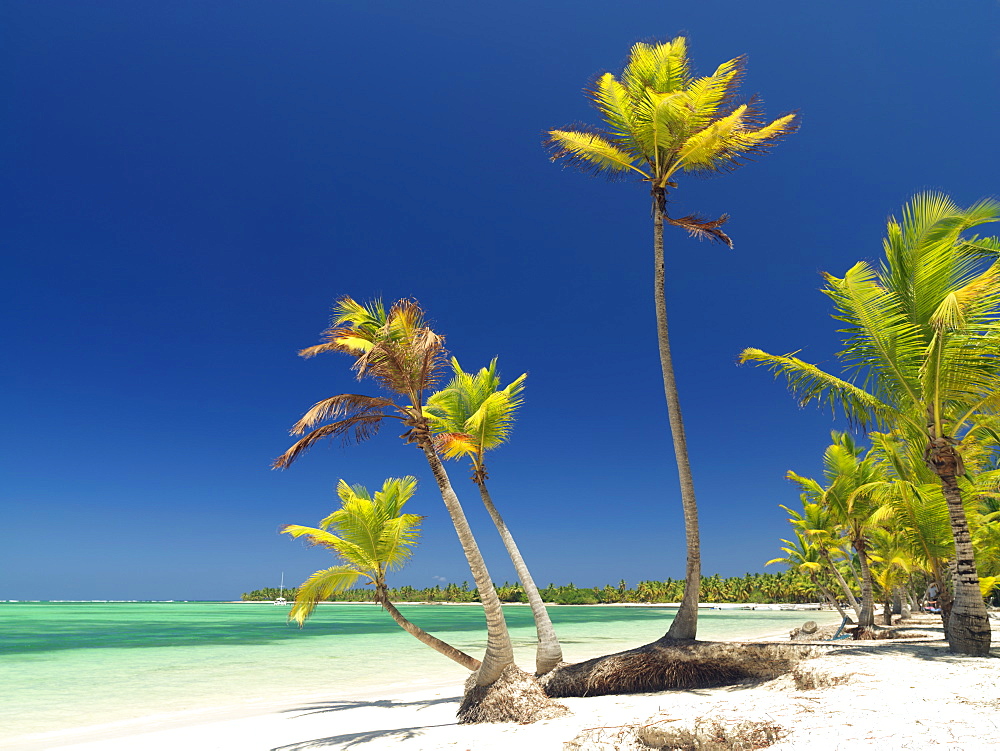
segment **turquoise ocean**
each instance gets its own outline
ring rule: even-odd
[[[288,608],[265,603],[96,603],[0,602],[0,742],[18,736],[130,721],[155,715],[173,721],[219,707],[247,714],[297,702],[355,698],[460,683],[468,673],[404,632],[376,605],[322,605],[302,629],[286,622]],[[557,606],[549,609],[568,661],[576,661],[647,643],[664,634],[675,611],[661,607]],[[698,638],[706,640],[741,640],[781,634],[809,619],[823,623],[840,621],[835,612],[700,610]],[[474,656],[481,656],[486,644],[483,615],[480,607],[459,605],[403,605],[399,610],[426,630]],[[505,610],[520,666],[532,670],[535,633],[529,608],[509,605]]]

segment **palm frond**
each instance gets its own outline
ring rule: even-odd
[[[727,109],[735,99],[737,91],[745,75],[747,59],[745,54],[719,65],[712,75],[692,81],[686,92],[690,114],[686,124],[690,132],[701,130],[709,125],[712,119]]]
[[[647,173],[634,165],[634,157],[600,134],[578,130],[553,130],[548,132],[549,137],[546,143],[552,154],[551,160],[564,162],[584,172],[602,175],[608,177],[620,176],[631,169],[648,178]]]
[[[362,443],[377,434],[381,427],[383,422],[388,416],[381,413],[359,415],[337,421],[313,430],[298,441],[272,463],[272,469],[284,469],[291,465],[299,456],[321,440],[329,438],[339,438],[345,443]]]
[[[416,544],[419,533],[418,527],[423,517],[416,514],[403,514],[392,519],[387,520],[382,529],[379,542],[381,557],[387,569],[392,570],[397,570],[402,567],[412,554],[412,547]]]
[[[357,580],[366,574],[349,566],[337,566],[315,572],[299,587],[295,602],[289,614],[289,620],[293,620],[301,626],[315,609],[316,605],[334,593],[344,591],[353,587]]]
[[[336,418],[353,419],[351,418],[379,415],[385,415],[386,411],[395,408],[395,404],[391,399],[353,394],[341,394],[318,402],[304,414],[291,430],[291,435],[300,435],[309,429],[322,422]]]
[[[828,404],[835,413],[838,409],[851,421],[861,425],[871,424],[890,425],[901,418],[900,414],[893,408],[857,386],[827,373],[815,366],[794,357],[795,352],[781,356],[770,355],[758,349],[746,348],[737,359],[740,364],[748,363],[763,364],[776,375],[785,375],[791,391],[798,399],[800,405],[805,405],[813,401]]]
[[[684,88],[688,83],[690,76],[689,63],[687,55],[687,39],[681,36],[664,43],[651,43],[641,42],[634,44],[622,74],[622,82],[633,98],[638,98],[647,88],[659,93],[669,93]]]
[[[731,238],[719,228],[727,222],[729,217],[725,214],[714,220],[709,220],[696,214],[692,214],[678,219],[665,216],[665,220],[672,225],[681,227],[689,232],[691,236],[700,240],[709,239],[726,245],[730,248],[734,247]]]
[[[468,456],[475,456],[480,454],[479,445],[473,435],[466,433],[437,433],[434,437],[436,448],[446,459],[453,459]]]

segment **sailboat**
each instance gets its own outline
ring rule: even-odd
[[[279,593],[279,597],[274,600],[273,603],[275,605],[287,605],[287,601],[283,595],[283,584],[284,576],[283,571],[281,575],[281,580]]]

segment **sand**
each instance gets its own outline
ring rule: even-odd
[[[244,708],[238,717],[197,713],[187,718],[148,718],[144,721],[23,738],[7,747],[12,751],[63,749],[77,751],[210,751],[300,751],[320,749],[431,751],[439,748],[466,751],[639,749],[634,728],[676,729],[717,723],[724,733],[751,722],[778,739],[771,749],[914,749],[943,748],[967,750],[997,748],[1000,743],[1000,629],[1000,622],[994,621],[993,657],[970,658],[951,655],[933,618],[918,624],[933,639],[901,642],[847,642],[819,647],[819,655],[800,664],[794,673],[766,683],[700,690],[562,700],[573,711],[570,716],[531,725],[512,724],[460,726],[454,720],[461,692],[460,685],[444,685],[415,692],[358,698],[352,701],[325,701],[320,697],[293,706]]]

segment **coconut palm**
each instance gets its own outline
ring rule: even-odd
[[[679,477],[687,543],[686,586],[681,606],[666,636],[674,639],[695,639],[700,579],[700,551],[696,500],[670,349],[664,286],[663,222],[681,227],[697,237],[712,239],[732,246],[731,240],[720,228],[727,218],[707,220],[691,214],[677,219],[666,214],[667,193],[680,173],[713,173],[734,169],[749,157],[762,151],[793,129],[795,115],[788,115],[762,126],[756,101],[737,105],[735,96],[745,68],[744,56],[722,63],[710,77],[694,77],[687,54],[687,40],[682,36],[663,43],[636,43],[620,77],[605,72],[586,94],[604,119],[604,128],[549,130],[547,144],[553,152],[552,158],[613,179],[635,176],[650,185],[654,230],[654,295],[662,376]]]
[[[380,302],[361,304],[346,296],[336,304],[331,325],[324,333],[322,343],[299,352],[308,358],[324,352],[341,352],[355,357],[353,367],[359,379],[370,375],[396,398],[343,394],[319,401],[294,425],[291,433],[304,436],[274,462],[274,468],[287,468],[308,448],[327,437],[360,442],[376,434],[387,419],[397,419],[405,428],[404,441],[416,444],[426,458],[454,526],[480,596],[487,623],[487,650],[459,709],[459,722],[500,721],[530,722],[563,713],[564,709],[548,700],[537,686],[514,666],[512,645],[501,605],[484,560],[450,480],[434,445],[424,407],[424,393],[435,386],[446,356],[442,337],[425,324],[423,311],[415,301],[399,300],[387,312]],[[503,676],[509,693],[494,703],[484,703],[492,686]]]
[[[851,587],[846,580],[838,565],[850,560],[850,555],[843,547],[845,542],[842,538],[843,531],[841,526],[834,521],[832,512],[817,500],[822,497],[824,488],[812,478],[802,478],[789,471],[787,476],[801,487],[800,497],[803,504],[803,510],[801,514],[783,505],[780,507],[790,514],[789,522],[798,530],[814,545],[819,556],[826,564],[826,570],[834,577],[849,604],[859,620],[862,608]],[[860,589],[860,579],[858,579],[858,589]]]
[[[485,563],[447,474],[433,446],[423,407],[425,391],[434,386],[445,356],[442,338],[425,325],[423,312],[415,301],[400,300],[387,311],[379,301],[364,305],[344,296],[335,306],[332,324],[323,334],[323,343],[299,351],[302,357],[311,357],[324,352],[342,352],[356,357],[353,367],[359,379],[369,374],[390,393],[403,398],[398,402],[390,398],[343,394],[316,403],[293,427],[292,434],[304,436],[274,462],[276,468],[287,468],[307,449],[322,439],[337,437],[362,441],[374,435],[387,419],[397,419],[406,427],[405,440],[416,444],[425,454],[455,527],[481,597],[487,619],[488,637],[486,653],[477,674],[477,685],[490,685],[513,660],[513,652],[504,617]]]
[[[288,618],[302,625],[320,602],[332,594],[352,588],[360,578],[375,586],[375,599],[402,628],[425,644],[470,670],[477,670],[481,663],[467,654],[431,635],[404,617],[389,599],[386,581],[387,573],[401,568],[410,557],[419,533],[420,516],[401,512],[402,508],[414,493],[417,482],[411,475],[401,478],[388,478],[373,497],[363,485],[350,485],[341,479],[336,487],[342,505],[321,521],[318,528],[287,524],[281,531],[295,538],[304,538],[314,545],[326,547],[340,560],[341,564],[313,573],[299,588]]]
[[[801,403],[816,401],[828,403],[858,423],[901,432],[922,449],[924,459],[937,477],[947,502],[955,549],[954,605],[946,628],[951,651],[981,656],[989,651],[990,629],[980,589],[959,479],[966,474],[960,443],[982,418],[1000,412],[1000,322],[1000,265],[995,259],[996,238],[964,237],[965,231],[1000,218],[1000,203],[988,199],[963,210],[943,194],[919,194],[904,208],[902,222],[890,219],[884,244],[885,258],[879,269],[861,261],[840,278],[827,274],[825,293],[835,302],[835,318],[846,323],[844,350],[839,354],[848,371],[848,378],[838,378],[790,354],[777,357],[757,349],[746,349],[739,360],[763,365],[784,376]]]
[[[781,549],[786,556],[767,561],[765,565],[770,565],[776,563],[783,563],[793,570],[807,575],[811,583],[838,612],[844,618],[848,617],[837,600],[823,583],[820,577],[824,569],[822,555],[818,546],[807,537],[803,532],[796,530],[794,534],[796,539],[792,541],[781,539],[786,544]]]
[[[859,636],[868,636],[874,622],[873,583],[868,545],[869,518],[874,510],[868,502],[863,489],[880,476],[877,462],[872,458],[861,458],[861,450],[847,434],[835,431],[832,435],[833,442],[824,453],[824,483],[789,472],[787,476],[800,487],[804,496],[828,512],[833,523],[842,529],[857,555],[861,576],[861,603],[857,608]]]
[[[493,502],[486,483],[488,476],[484,456],[485,452],[496,448],[508,439],[515,414],[522,402],[520,397],[527,374],[523,374],[502,389],[495,359],[476,373],[465,373],[456,358],[452,358],[453,377],[446,387],[428,397],[425,413],[429,416],[438,449],[445,458],[469,457],[472,465],[472,479],[479,488],[481,498],[497,529],[514,566],[533,614],[539,642],[536,653],[536,672],[540,675],[549,672],[562,660],[562,651],[546,608],[525,562],[508,527]]]

